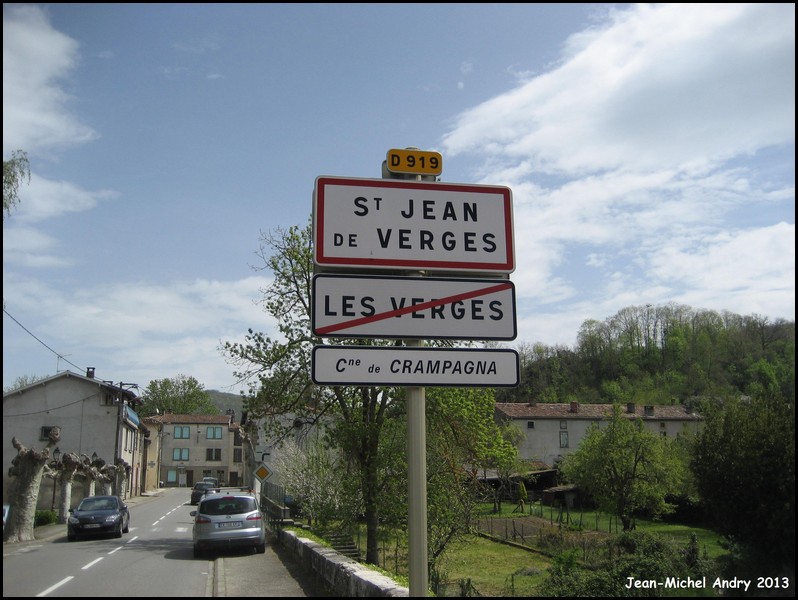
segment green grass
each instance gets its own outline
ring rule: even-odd
[[[446,596],[456,595],[458,581],[467,580],[480,595],[498,597],[523,596],[530,597],[539,596],[539,587],[547,576],[547,570],[551,565],[551,559],[545,554],[494,541],[475,535],[451,545],[439,565],[442,580],[453,583]],[[693,532],[697,537],[702,555],[714,560],[726,552],[721,545],[721,536],[708,529],[637,518],[636,529],[675,538],[680,544],[686,544]],[[380,528],[379,559],[378,569],[401,584],[407,586],[407,532]],[[615,534],[617,520],[609,515],[600,513],[571,511],[568,523],[561,531],[571,530],[572,535],[580,536],[584,533],[595,539],[595,531]],[[507,520],[521,517],[514,504],[503,503],[500,514],[493,514],[493,504],[480,505],[477,511],[482,519],[488,517],[495,519],[494,524],[499,528]],[[542,518],[556,529],[559,510],[544,506]],[[524,515],[541,516],[540,505],[527,506]],[[327,544],[308,531],[299,529],[296,534]],[[365,528],[363,524],[357,542],[365,549]],[[621,527],[619,522],[617,526],[619,534]],[[557,550],[549,547],[549,553]],[[398,575],[393,572],[398,569]]]
[[[526,505],[524,514],[543,518],[553,525],[557,525],[560,514],[566,525],[571,529],[609,533],[622,533],[622,526],[618,518],[608,514],[594,511],[583,511],[573,510],[561,513],[559,509],[534,503]],[[680,543],[686,544],[689,540],[691,532],[696,534],[702,554],[712,559],[717,558],[727,552],[722,545],[722,536],[707,528],[664,522],[665,521],[637,518],[636,529],[666,535],[674,538]],[[497,519],[519,517],[519,512],[515,511],[516,507],[513,503],[502,503],[501,513],[493,514],[493,504],[481,504],[476,513],[484,518],[489,517]]]
[[[475,589],[483,596],[539,596],[537,589],[544,580],[551,561],[545,556],[509,545],[494,542],[478,536],[470,536],[463,541],[454,544],[441,565],[441,569],[447,581],[470,580]]]

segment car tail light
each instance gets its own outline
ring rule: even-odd
[[[196,518],[195,523],[199,524],[210,523],[211,523],[211,521],[208,517],[200,516],[198,515]]]
[[[246,519],[247,521],[262,520],[262,516],[259,512],[258,514],[255,514],[247,516]]]

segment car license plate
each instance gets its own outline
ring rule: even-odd
[[[100,524],[88,524],[84,525],[84,528],[99,528],[100,526]]]
[[[218,524],[219,528],[240,528],[241,526],[241,522],[222,522]]]

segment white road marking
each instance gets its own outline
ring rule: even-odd
[[[45,590],[37,595],[37,597],[42,597],[47,595],[58,588],[74,578],[74,576],[68,576],[56,584]]]
[[[101,557],[97,559],[88,564],[81,568],[82,570],[86,570],[90,568],[101,561],[105,557]]]

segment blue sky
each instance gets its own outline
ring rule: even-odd
[[[3,4],[3,159],[19,148],[28,153],[33,178],[20,189],[21,204],[3,223],[3,387],[20,378],[95,367],[99,379],[139,383],[180,375],[193,376],[208,389],[237,392],[233,371],[217,348],[225,341],[241,341],[249,328],[272,333],[274,324],[257,303],[270,280],[257,256],[261,234],[309,222],[316,176],[379,178],[388,149],[414,147],[442,153],[442,181],[511,187],[513,193],[518,337],[504,346],[574,344],[584,320],[603,320],[628,306],[668,304],[793,320],[795,308],[795,5],[779,4]]]

